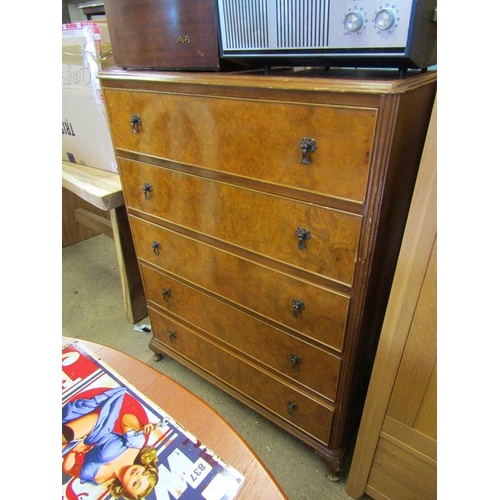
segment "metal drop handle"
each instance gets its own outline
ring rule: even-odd
[[[294,371],[298,371],[298,366],[302,361],[302,357],[297,354],[293,353],[291,353],[291,366]]]
[[[153,241],[152,244],[153,253],[156,255],[159,255],[159,251],[161,248],[161,244],[157,241]]]
[[[130,122],[131,123],[132,131],[133,134],[139,134],[139,128],[141,124],[141,120],[139,116],[136,114],[132,114]]]
[[[298,227],[296,231],[296,234],[298,239],[298,243],[297,248],[304,251],[306,250],[306,247],[304,243],[306,240],[310,239],[311,235],[311,233],[308,229],[300,227]]]
[[[164,287],[162,290],[162,296],[164,300],[167,300],[168,296],[169,298],[171,294],[170,289]]]
[[[145,200],[150,200],[153,189],[152,185],[149,183],[144,183],[142,190],[143,191]]]
[[[177,336],[175,332],[171,330],[170,329],[167,335],[169,340],[169,341],[173,343],[175,340],[175,339]]]
[[[292,301],[293,311],[292,315],[297,318],[299,316],[299,312],[305,308],[305,303],[299,299],[293,298]]]
[[[317,148],[316,142],[314,138],[310,138],[304,137],[300,142],[300,147],[302,152],[302,156],[300,162],[301,164],[308,165],[310,164],[309,154],[315,152]]]
[[[296,409],[297,411],[298,406],[296,403],[290,400],[287,403],[288,414],[293,415],[293,413]]]

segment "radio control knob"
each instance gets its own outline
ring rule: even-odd
[[[363,24],[363,18],[362,14],[356,12],[352,12],[348,14],[347,14],[344,20],[344,26],[346,30],[350,32],[354,32],[360,30]]]
[[[393,25],[395,20],[395,16],[393,11],[389,9],[382,9],[376,14],[375,19],[375,26],[379,29],[384,31],[389,29]]]

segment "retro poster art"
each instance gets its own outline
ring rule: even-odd
[[[224,462],[161,409],[81,344],[74,342],[62,348],[62,499],[110,500],[114,498],[144,498],[150,500],[193,500],[197,499],[218,500],[235,498],[243,485],[244,477],[232,467]]]

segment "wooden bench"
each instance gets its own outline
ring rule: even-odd
[[[92,212],[83,206],[71,209],[75,221],[89,228],[96,233],[100,233],[112,238],[115,244],[127,320],[132,323],[136,323],[147,315],[146,300],[144,292],[124,202],[120,178],[118,174],[111,172],[70,162],[62,161],[62,187],[99,210]],[[109,217],[101,215],[100,210]]]

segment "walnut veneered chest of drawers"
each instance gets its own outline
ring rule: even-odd
[[[160,355],[165,352],[313,447],[337,475],[346,447],[359,421],[436,89],[435,71],[398,78],[390,71],[360,75],[356,73],[173,73],[109,70],[100,74],[132,232],[147,297],[153,336],[149,347]]]

